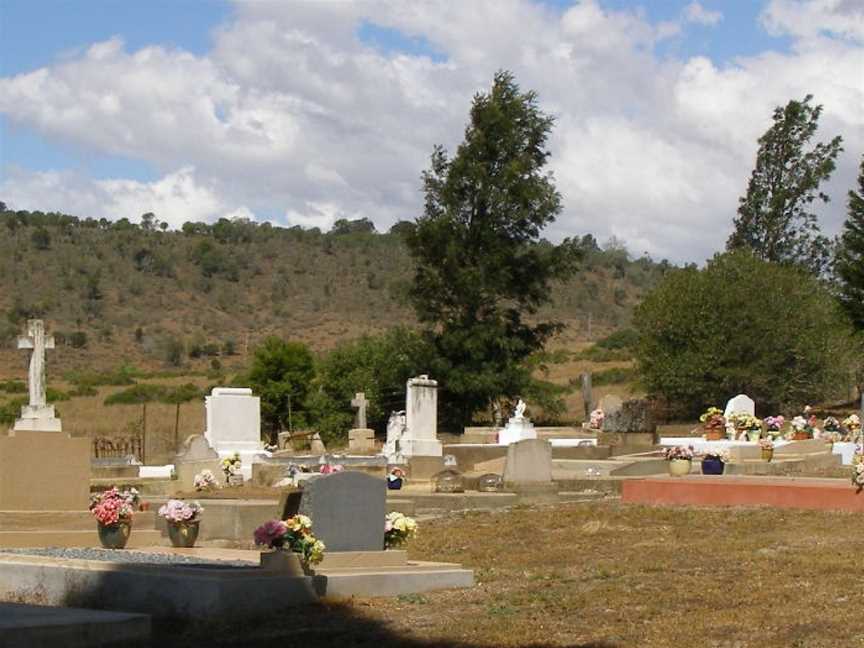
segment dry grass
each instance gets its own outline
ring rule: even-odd
[[[220,638],[215,645],[262,646],[294,639],[307,648],[330,646],[392,646],[505,647],[528,646],[612,647],[829,648],[864,646],[864,596],[860,584],[860,522],[854,514],[761,509],[721,510],[647,508],[604,502],[496,513],[476,513],[425,523],[409,551],[413,558],[456,561],[475,569],[475,588],[385,599],[340,601],[296,610],[255,624],[225,625],[205,636]],[[158,645],[195,645],[196,628],[189,635],[161,634]]]

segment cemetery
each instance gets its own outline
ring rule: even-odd
[[[407,380],[405,410],[393,412],[382,440],[366,424],[366,396],[359,391],[350,403],[357,413],[344,450],[328,451],[319,439],[305,439],[317,452],[293,449],[293,439],[271,448],[261,442],[260,399],[247,388],[214,388],[204,401],[206,429],[180,443],[172,465],[145,465],[126,441],[127,456],[62,432],[62,422],[45,396],[45,353],[53,347],[43,321],[32,320],[19,347],[29,352],[28,401],[12,429],[0,441],[0,454],[9,468],[0,474],[0,598],[18,605],[49,606],[89,620],[69,631],[88,638],[91,627],[112,626],[119,636],[149,636],[153,620],[259,617],[335,598],[419,596],[475,586],[475,573],[446,554],[410,559],[402,544],[420,527],[467,515],[507,515],[526,506],[540,514],[550,506],[574,513],[619,500],[618,506],[771,508],[861,513],[864,500],[848,480],[809,476],[820,471],[858,470],[854,447],[861,444],[860,416],[818,421],[809,408],[784,431],[783,417],[755,418],[755,401],[742,394],[730,398],[724,410],[710,408],[690,436],[662,436],[646,402],[607,396],[594,403],[588,390],[585,404],[591,415],[582,427],[535,427],[522,399],[500,427],[467,429],[460,438],[438,439],[438,383],[426,375]],[[31,607],[17,616],[36,637],[34,624],[51,625]],[[50,468],[55,488],[43,489],[38,476]]]

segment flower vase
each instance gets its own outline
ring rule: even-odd
[[[273,551],[260,552],[260,567],[265,570],[270,571],[277,572],[281,575],[287,576],[300,577],[313,575],[314,571],[307,562],[301,558],[300,554],[290,551],[282,549],[277,549]]]
[[[761,459],[764,461],[769,462],[773,459],[774,448],[761,448]]]
[[[684,476],[690,473],[692,464],[692,460],[688,459],[672,459],[668,461],[668,469],[670,476]]]
[[[802,431],[796,431],[793,436],[793,441],[809,440],[811,438],[808,432]]]
[[[388,479],[387,485],[388,489],[393,490],[401,490],[403,483],[403,478],[395,478],[393,479]]]
[[[726,434],[725,430],[716,428],[711,428],[706,430],[705,436],[706,440],[711,441],[725,440]]]
[[[747,431],[747,441],[754,442],[759,442],[761,435],[761,430],[751,430]]]
[[[121,521],[115,524],[105,525],[97,523],[98,536],[102,547],[108,549],[124,549],[131,533],[131,520],[127,521]]]
[[[724,462],[718,458],[704,458],[701,464],[702,474],[707,475],[722,475],[724,471]]]
[[[188,548],[194,547],[196,541],[199,533],[199,521],[193,521],[189,522],[167,522],[169,538],[173,547]]]

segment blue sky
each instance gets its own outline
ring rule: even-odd
[[[847,146],[829,190],[834,201],[825,216],[825,229],[832,234],[842,222],[845,190],[853,183],[864,142],[864,4],[837,0],[449,0],[422,2],[399,0],[326,1],[122,0],[0,0],[0,199],[16,208],[55,210],[98,217],[134,219],[151,210],[175,227],[186,221],[239,217],[326,228],[339,218],[370,218],[382,230],[422,209],[419,178],[434,144],[455,145],[464,127],[472,94],[487,87],[495,69],[509,68],[523,86],[538,91],[542,106],[556,116],[550,159],[566,207],[550,238],[593,232],[598,239],[621,238],[635,251],[676,260],[702,260],[721,246],[752,165],[756,141],[769,124],[773,107],[812,92],[825,106],[822,125],[827,134],[842,133]]]

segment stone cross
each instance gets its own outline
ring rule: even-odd
[[[31,408],[42,408],[47,405],[46,388],[45,349],[55,349],[55,344],[53,336],[45,337],[43,320],[28,320],[27,335],[18,338],[18,349],[32,350],[30,355],[28,380],[29,394],[29,404]]]
[[[360,429],[364,429],[367,427],[366,420],[366,409],[368,402],[365,397],[365,392],[357,392],[355,397],[351,402],[352,407],[358,409],[356,423],[356,428]]]

